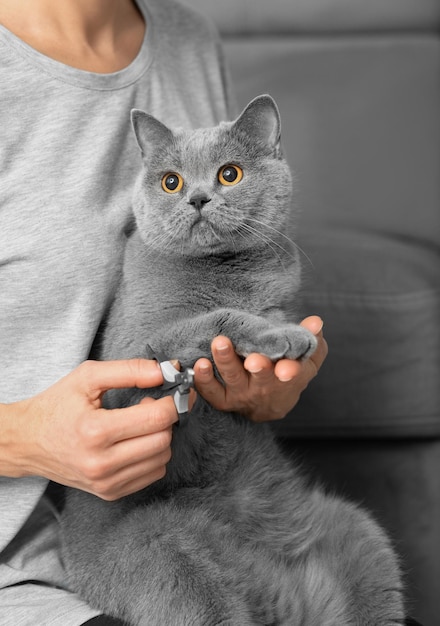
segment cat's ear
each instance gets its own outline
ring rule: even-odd
[[[136,138],[143,155],[147,155],[155,146],[171,142],[173,138],[173,133],[168,127],[154,117],[138,109],[131,110],[131,121]]]
[[[260,140],[272,150],[278,152],[280,148],[280,135],[281,127],[279,110],[275,102],[271,96],[267,95],[261,95],[252,100],[234,123],[233,127],[245,133],[254,139]]]

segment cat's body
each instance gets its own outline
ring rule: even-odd
[[[72,489],[63,515],[66,565],[74,588],[100,610],[126,619],[131,624],[154,626],[349,626],[389,626],[403,623],[400,577],[395,555],[384,533],[362,510],[307,485],[300,473],[281,455],[267,425],[256,425],[239,416],[215,411],[199,398],[186,425],[174,428],[172,457],[165,478],[134,495],[111,504]],[[172,134],[150,116],[134,115],[134,128],[145,159],[148,179],[141,176],[134,198],[138,228],[127,243],[122,284],[104,329],[99,358],[147,357],[147,344],[188,366],[201,356],[209,356],[210,341],[218,334],[229,335],[240,354],[262,351],[272,358],[308,356],[314,349],[315,340],[306,330],[287,322],[285,310],[299,285],[298,258],[283,232],[290,214],[290,175],[279,153],[279,120],[274,104],[267,96],[254,100],[236,122],[210,129]],[[135,403],[147,392],[139,390],[119,390],[108,394],[109,406]],[[156,221],[175,222],[167,239],[158,234],[167,229]],[[173,189],[154,188],[156,175]],[[179,178],[182,172],[185,186],[174,191]],[[162,213],[157,212],[156,198],[160,200]],[[224,172],[227,163],[237,169]],[[252,184],[252,174],[262,179]]]

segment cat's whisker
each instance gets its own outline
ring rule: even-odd
[[[230,248],[232,250],[233,250],[235,254],[237,251],[236,239],[234,236],[235,233],[239,234],[240,236],[244,237],[244,236],[240,231],[238,227],[231,227],[233,228],[229,228],[226,234],[231,243]]]
[[[248,224],[241,224],[241,228],[245,230],[252,235],[263,242],[267,247],[271,249],[273,253],[278,259],[280,264],[286,273],[287,269],[283,262],[282,258],[278,251],[276,250],[272,244],[277,244],[273,240],[266,236],[258,230],[254,228]],[[277,246],[280,248],[284,250],[281,246]],[[243,238],[245,235],[242,232]]]
[[[255,217],[247,216],[248,220],[263,226],[271,230],[283,238],[292,245],[296,247],[296,244],[294,240],[290,237],[280,230],[261,220],[256,219]]]
[[[308,262],[314,270],[314,265],[312,261],[305,251],[291,238],[281,231],[275,228],[268,224],[254,218],[248,217],[248,220],[252,221],[257,224],[262,225],[266,228],[275,232],[275,233],[283,238],[297,249],[304,257]]]
[[[269,245],[275,254],[274,245],[293,258],[296,258],[291,253],[266,234],[262,232],[258,229],[247,223],[241,222],[238,225],[238,230],[244,230],[251,234],[262,241],[267,245]],[[279,254],[277,252],[276,255],[280,258]]]
[[[278,242],[260,229],[255,228],[249,224],[246,225],[252,229],[254,233],[259,235],[261,240],[267,243],[277,247],[282,250],[282,251],[293,259],[295,259],[297,255],[292,254],[289,249],[283,246]],[[251,221],[260,225],[267,226],[264,222],[248,217],[248,221]],[[292,244],[295,242],[289,240]],[[280,232],[276,230],[272,228],[276,232]]]
[[[163,249],[166,238],[165,238],[161,235],[160,235],[149,241],[148,246],[146,246],[146,253],[148,256],[152,256],[157,253],[155,252],[159,249]]]
[[[264,235],[258,230],[254,228],[248,224],[241,223],[236,227],[236,232],[246,240],[247,234],[253,235],[252,236],[257,239],[260,240],[272,250],[274,254],[279,260],[282,265],[281,257],[279,254],[274,248],[271,244],[272,244],[272,240]]]
[[[212,226],[213,225],[209,224],[211,233],[215,239],[221,243],[225,242],[224,241],[224,235],[220,236]]]
[[[156,235],[156,237],[150,240],[147,249],[148,254],[152,256],[155,254],[158,249],[163,251],[171,249],[176,238],[175,233],[165,232],[161,232]]]
[[[179,223],[176,223],[175,227],[170,231],[164,233],[164,241],[162,251],[165,252],[169,251],[174,253],[178,253],[184,251],[184,242],[182,242],[181,233],[181,227]]]

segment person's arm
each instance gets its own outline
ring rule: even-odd
[[[309,359],[302,361],[283,359],[274,364],[266,357],[260,354],[251,354],[243,361],[235,354],[232,344],[226,337],[216,337],[212,344],[212,354],[219,372],[225,384],[223,385],[215,379],[211,363],[206,359],[200,359],[195,365],[196,383],[197,391],[212,405],[221,410],[238,412],[257,422],[269,421],[283,418],[297,403],[302,392],[316,375],[327,355],[328,347],[322,333],[322,320],[315,315],[305,319],[301,324],[318,337],[318,347]]]
[[[139,490],[164,476],[171,453],[172,424],[178,420],[172,397],[165,397],[158,400],[146,398],[139,404],[128,408],[109,410],[102,408],[102,396],[107,389],[135,386],[145,388],[160,385],[164,380],[156,361],[134,360],[101,362],[89,361],[82,364],[48,389],[32,398],[11,404],[0,404],[0,475],[11,477],[43,476],[59,483],[85,490],[110,501]]]

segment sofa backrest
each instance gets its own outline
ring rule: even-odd
[[[208,14],[214,21],[225,39],[232,36],[260,36],[287,34],[337,34],[391,32],[429,31],[438,32],[440,25],[440,7],[437,0],[344,0],[225,0],[221,2],[214,0],[184,0],[202,13]]]

